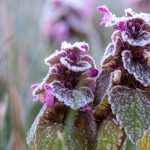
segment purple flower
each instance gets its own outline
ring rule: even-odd
[[[100,8],[99,6],[97,10],[100,12],[104,13],[104,17],[102,19],[102,23],[104,23],[106,27],[111,25],[113,22],[115,18],[114,14],[113,16],[112,14],[108,9],[106,6],[100,6]]]
[[[52,108],[53,108],[54,102],[54,98],[51,87],[47,84],[46,83],[43,87],[45,91],[44,103],[48,106]]]
[[[99,72],[99,70],[97,69],[93,69],[91,70],[87,73],[87,77],[93,78],[98,76]]]
[[[38,102],[39,100],[43,103],[52,108],[54,103],[54,98],[51,88],[48,84],[42,84],[44,85],[41,87],[41,85],[39,84],[33,84],[31,87],[34,99],[33,100],[34,102]],[[42,87],[44,88],[43,89],[46,91],[41,93],[35,94],[36,89],[37,90],[40,90],[40,87],[42,89]]]

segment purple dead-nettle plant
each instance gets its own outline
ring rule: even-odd
[[[61,47],[61,51],[56,51],[49,57],[45,59],[45,63],[49,66],[49,71],[46,77],[44,78],[42,83],[34,85],[33,96],[34,94],[35,100],[33,101],[37,101],[40,97],[42,101],[46,104],[52,108],[54,103],[57,101],[61,102],[70,107],[73,109],[79,109],[85,106],[92,101],[93,101],[94,97],[94,93],[96,84],[95,80],[99,73],[92,58],[86,54],[89,49],[88,44],[84,43],[76,43],[72,45],[68,43],[64,42]],[[55,100],[54,99],[55,96]]]
[[[103,16],[102,22],[107,26],[114,27],[115,31],[112,36],[112,41],[107,47],[105,53],[101,62],[101,66],[102,70],[97,80],[97,90],[96,94],[95,105],[104,103],[104,100],[107,96],[111,107],[112,111],[120,125],[124,130],[126,134],[132,142],[137,144],[141,139],[146,131],[150,128],[150,87],[149,89],[150,81],[150,14],[143,13],[137,14],[130,9],[125,10],[125,17],[118,18],[110,12],[106,6],[102,6],[98,8],[98,11],[104,13],[104,18]]]
[[[81,42],[76,43],[72,45],[72,44],[63,41],[60,52],[58,49],[51,55],[45,59],[45,63],[49,66],[49,71],[47,75],[41,83],[36,84],[32,85],[34,100],[36,102],[40,100],[44,104],[43,108],[35,121],[32,126],[29,132],[27,139],[28,144],[31,149],[34,147],[39,146],[38,140],[38,136],[43,136],[41,135],[45,133],[40,133],[41,127],[43,132],[48,132],[44,134],[47,135],[47,139],[50,142],[46,144],[46,141],[40,140],[40,149],[43,143],[50,149],[55,149],[52,146],[52,138],[57,139],[57,131],[61,132],[64,124],[66,123],[67,115],[71,109],[77,112],[76,117],[73,127],[73,131],[76,133],[73,133],[72,138],[74,141],[73,148],[69,144],[68,147],[70,149],[84,149],[87,142],[93,144],[94,136],[96,128],[93,115],[92,104],[91,102],[94,100],[94,94],[96,86],[96,80],[99,74],[99,70],[96,68],[94,60],[87,54],[89,47],[87,43]],[[83,137],[82,130],[85,130],[86,137]],[[85,138],[85,142],[84,139],[82,144],[82,140],[78,138]],[[79,145],[83,145],[79,148],[78,147]],[[80,137],[74,137],[80,135]],[[76,132],[77,129],[80,130]],[[78,135],[73,135],[77,133]]]
[[[77,39],[83,39],[87,33],[87,32],[89,29],[89,23],[91,19],[91,15],[93,10],[94,0],[81,0],[83,1],[77,0],[47,0],[45,4],[44,5],[40,23],[41,25],[41,29],[44,36],[54,43],[58,44],[63,41],[65,40],[69,40],[74,38]],[[86,27],[85,25],[86,23]]]

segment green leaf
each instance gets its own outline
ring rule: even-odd
[[[27,136],[26,140],[28,145],[30,149],[34,149],[34,140],[37,128],[37,126],[41,123],[39,122],[43,122],[42,121],[43,116],[47,110],[47,107],[44,105],[40,111],[34,122],[31,127],[27,135]]]
[[[111,91],[109,97],[110,102],[113,113],[116,114],[117,119],[122,127],[126,128],[125,129],[126,134],[127,134],[132,142],[135,143],[142,138],[143,135],[145,131],[149,128],[150,124],[150,93],[139,90],[138,89],[136,90],[122,86],[115,86]]]
[[[150,129],[146,132],[145,133],[142,139],[138,142],[137,146],[138,150],[150,150]]]
[[[27,136],[27,143],[30,150],[80,150],[87,149],[87,140],[85,131],[78,128],[72,127],[72,129],[67,130],[67,134],[66,135],[64,131],[64,127],[62,124],[54,123],[50,120],[49,120],[51,117],[49,113],[50,109],[44,105],[38,115],[30,129]]]
[[[87,148],[87,143],[85,133],[77,128],[74,128],[66,133],[68,133],[65,137],[63,131],[63,126],[59,124],[54,124],[54,125],[46,127],[42,126],[38,128],[35,139],[35,146],[36,150],[55,150],[59,149],[64,150],[82,150]]]
[[[122,137],[123,133],[121,129],[112,119],[107,119],[109,120],[105,120],[100,127],[98,131],[98,145],[97,150],[117,150],[119,149],[122,144],[123,146],[124,140],[124,138],[122,142]]]

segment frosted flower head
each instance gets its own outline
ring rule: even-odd
[[[150,15],[145,13],[136,14],[130,9],[128,9],[124,12],[126,12],[125,17],[117,18],[116,18],[111,22],[110,26],[117,30],[113,33],[112,38],[112,43],[110,43],[106,49],[106,51],[101,63],[104,68],[109,66],[110,68],[114,70],[122,68],[121,71],[128,74],[132,76],[133,74],[134,78],[131,80],[136,79],[133,82],[137,81],[136,85],[141,84],[140,88],[142,88],[142,85],[146,87],[150,84],[150,68],[149,64],[150,60],[149,48],[150,42]],[[111,13],[107,9],[107,12]],[[127,85],[130,86],[132,85]]]
[[[46,102],[51,105],[56,102],[60,102],[65,104],[73,109],[78,109],[83,107],[94,100],[94,93],[96,85],[96,81],[95,81],[99,73],[98,69],[96,68],[94,60],[89,56],[87,54],[87,50],[88,52],[89,48],[88,44],[83,42],[79,42],[72,44],[65,42],[63,42],[60,51],[56,51],[51,55],[47,58],[46,57],[45,62],[49,67],[49,71],[47,75],[43,80],[44,81],[37,86],[33,86],[37,88],[35,89],[34,90],[34,95],[36,99],[40,96],[44,94],[44,103]],[[55,99],[56,101],[53,100]]]
[[[47,0],[45,4],[44,5],[41,17],[41,21],[40,21],[42,33],[46,37],[51,41],[55,43],[59,43],[65,40],[67,40],[71,37],[74,37],[79,36],[79,39],[85,35],[87,31],[87,30],[85,26],[85,23],[87,27],[89,23],[89,21],[91,18],[92,10],[94,2],[93,0],[81,0],[83,1],[78,0],[74,1],[75,0]]]

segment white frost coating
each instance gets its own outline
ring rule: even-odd
[[[132,38],[132,37],[129,32],[123,31],[122,30],[121,34],[123,41],[124,41],[130,44],[130,45],[137,46],[141,46],[142,47],[146,45],[150,44],[150,33],[145,31],[142,31],[138,36],[136,39]]]
[[[62,57],[60,60],[60,62],[70,70],[74,71],[75,72],[80,72],[85,71],[91,68],[92,67],[90,63],[89,65],[89,63],[85,61],[81,61],[77,62],[77,65],[75,66],[70,63],[72,63],[74,62],[66,57]],[[80,66],[77,66],[78,65]]]
[[[87,62],[89,61],[84,59],[86,57],[87,58],[89,58],[91,62],[92,63],[88,62],[95,68],[96,68],[96,64],[94,59],[90,56],[88,55],[84,55],[86,56],[83,56],[82,60],[84,61],[85,60]]]
[[[82,87],[78,89],[73,90],[69,90],[69,89],[64,87],[59,81],[55,81],[51,83],[51,87],[54,94],[58,100],[58,101],[62,102],[73,109],[75,109],[75,110],[80,108],[84,106],[90,102],[94,99],[94,96],[92,92],[89,88],[85,87]]]
[[[84,52],[88,51],[89,49],[89,45],[87,43],[83,42],[77,42],[73,44],[69,43],[68,43],[65,41],[64,41],[61,46],[62,51],[64,49],[74,49],[72,48],[76,47],[83,51]],[[86,45],[87,47],[87,51],[84,47],[83,49],[82,46]]]
[[[128,50],[126,50],[122,52],[122,59],[124,67],[130,74],[133,74],[136,79],[137,80],[146,87],[150,84],[150,67],[146,65],[138,63],[139,62],[133,62],[132,60],[132,56],[130,51]]]
[[[55,52],[45,59],[45,64],[49,66],[51,66],[50,62],[49,61],[53,60],[51,59],[56,59],[58,57],[65,56],[65,52],[63,51],[56,50]]]
[[[46,105],[44,105],[40,111],[34,122],[31,127],[27,135],[27,136],[26,140],[28,145],[29,145],[33,142],[35,141],[33,141],[35,136],[38,125],[41,118],[46,109]]]
[[[110,92],[109,97],[109,101],[111,105],[112,103],[115,107],[112,108],[113,113],[116,114],[117,117],[116,117],[119,122],[123,128],[124,128],[126,133],[132,142],[134,143],[140,140],[142,137],[145,131],[149,129],[150,121],[150,117],[149,119],[150,113],[150,100],[149,102],[150,93],[139,90],[135,90],[124,86],[115,86]]]

